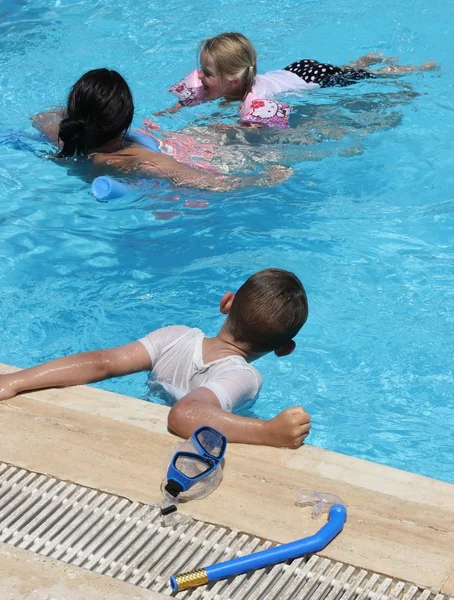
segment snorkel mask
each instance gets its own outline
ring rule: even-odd
[[[167,470],[167,474],[161,485],[163,496],[161,511],[162,515],[167,515],[177,510],[177,502],[184,501],[206,497],[216,489],[222,480],[222,462],[227,445],[227,438],[217,430],[209,426],[202,426],[196,429],[189,440],[178,445],[177,449],[171,458]]]

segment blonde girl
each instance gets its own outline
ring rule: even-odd
[[[276,95],[334,86],[347,86],[359,80],[375,78],[392,74],[406,73],[419,70],[428,70],[436,68],[435,62],[428,62],[418,66],[408,66],[388,65],[375,71],[365,69],[373,63],[394,61],[373,54],[369,54],[347,65],[340,67],[310,59],[301,59],[282,69],[268,72],[262,75],[257,74],[257,57],[254,47],[246,37],[239,33],[223,33],[206,40],[201,45],[199,55],[200,68],[193,71],[168,89],[178,98],[178,102],[170,108],[157,114],[165,112],[174,113],[186,106],[192,106],[221,97],[228,101],[240,101],[239,113],[242,125],[265,126],[283,128],[288,127],[291,108],[289,104],[275,100]]]

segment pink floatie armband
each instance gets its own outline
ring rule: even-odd
[[[198,72],[197,69],[187,75],[178,82],[170,87],[168,91],[176,96],[179,102],[184,106],[194,106],[205,101],[205,94],[203,86],[198,76]]]
[[[265,98],[257,97],[249,94],[239,108],[240,121],[245,124],[255,123],[265,127],[280,128],[289,128],[289,117],[292,107],[288,104]]]

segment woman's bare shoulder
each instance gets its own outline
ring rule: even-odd
[[[34,114],[31,118],[33,126],[47,137],[50,141],[56,145],[58,145],[58,135],[61,121],[65,115],[65,109],[53,109],[40,113]]]
[[[158,164],[162,161],[160,153],[155,153],[145,148],[141,147],[130,146],[117,151],[109,153],[101,152],[96,152],[88,155],[95,165],[101,165],[110,166],[122,170],[132,170],[145,163],[152,164]]]

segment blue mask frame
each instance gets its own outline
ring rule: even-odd
[[[227,445],[227,438],[220,432],[214,428],[209,426],[202,426],[195,430],[190,439],[198,450],[200,455],[212,459],[218,463],[223,460]],[[212,439],[218,441],[219,445],[219,451],[216,452],[210,451],[208,440],[204,440],[204,434],[208,434]]]
[[[209,426],[202,426],[195,430],[190,439],[197,452],[177,451],[172,458],[167,471],[167,482],[165,489],[170,495],[176,498],[179,494],[186,491],[203,478],[209,475],[219,465],[223,458],[227,447],[227,438],[219,431]],[[189,459],[197,462],[202,470],[201,472],[193,476],[189,476],[181,470],[178,465],[181,459]]]

